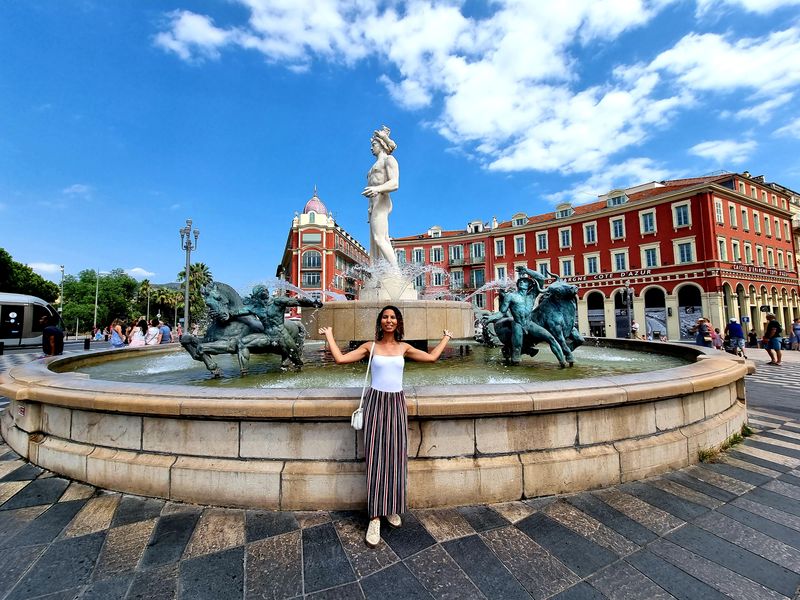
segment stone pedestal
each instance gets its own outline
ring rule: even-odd
[[[418,300],[418,294],[416,290],[413,286],[413,282],[400,276],[388,276],[376,281],[369,281],[359,293],[359,300],[374,302],[378,302],[382,301],[388,304],[404,300]]]

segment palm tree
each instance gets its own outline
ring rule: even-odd
[[[190,297],[189,308],[192,320],[196,320],[204,314],[205,310],[205,303],[203,299],[201,291],[203,287],[209,284],[213,281],[213,277],[208,266],[202,263],[194,263],[190,265],[190,276],[189,293]],[[185,268],[178,273],[178,280],[185,285]]]

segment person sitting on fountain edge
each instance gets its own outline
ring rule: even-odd
[[[373,355],[371,366],[371,383],[364,398],[364,445],[366,465],[368,511],[370,520],[366,535],[366,544],[374,549],[380,542],[380,518],[384,516],[391,527],[399,527],[402,523],[401,514],[406,511],[407,503],[406,487],[408,458],[407,449],[408,420],[406,403],[403,391],[403,373],[405,358],[419,362],[436,362],[453,334],[444,329],[442,339],[430,353],[420,350],[403,341],[404,327],[402,315],[399,309],[390,305],[380,311],[376,320],[374,341],[361,344],[356,350],[343,354],[336,343],[331,326],[319,328],[319,333],[324,335],[336,364],[353,363]]]

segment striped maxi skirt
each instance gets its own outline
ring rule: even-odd
[[[405,513],[406,507],[407,468],[408,462],[407,446],[408,422],[406,402],[403,392],[388,392],[376,390],[370,387],[367,391],[364,403],[364,430],[368,510],[370,518]]]

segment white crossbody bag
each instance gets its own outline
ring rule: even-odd
[[[351,425],[355,430],[359,430],[363,429],[363,405],[364,397],[370,372],[371,362],[374,352],[375,342],[373,342],[370,352],[367,369],[365,376],[364,386],[362,388],[359,406],[351,415]]]

